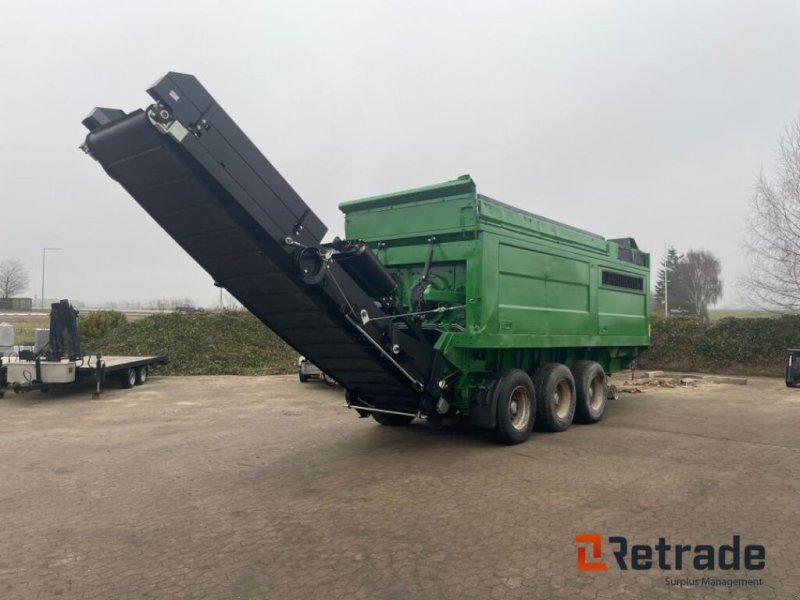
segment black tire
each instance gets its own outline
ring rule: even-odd
[[[380,424],[386,426],[405,426],[410,424],[415,418],[414,416],[373,412],[371,417]]]
[[[306,383],[309,379],[309,375],[306,375],[302,373],[299,373],[299,381],[302,383]]]
[[[493,437],[499,443],[510,445],[522,443],[528,439],[532,431],[536,416],[536,398],[534,386],[528,374],[518,369],[504,371],[495,382],[492,388],[493,403],[496,399],[496,424]]]
[[[120,379],[121,387],[125,389],[130,389],[135,385],[136,381],[136,374],[135,369],[129,368],[119,374]]]
[[[149,372],[148,371],[148,365],[142,365],[137,367],[135,371],[135,385],[143,385],[147,381]]]
[[[575,422],[591,424],[601,420],[607,407],[609,394],[608,380],[602,366],[596,362],[590,361],[579,361],[573,365],[572,371],[576,387],[576,399]]]
[[[566,430],[572,423],[576,408],[575,381],[569,368],[559,363],[549,363],[538,368],[534,377],[534,385],[536,392],[538,417],[537,426],[552,432],[560,432]]]

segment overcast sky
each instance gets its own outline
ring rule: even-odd
[[[740,303],[733,287],[743,261],[741,238],[751,186],[760,167],[770,168],[782,128],[800,113],[800,5],[795,1],[663,1],[441,2],[429,1],[153,2],[0,0],[0,116],[0,258],[20,258],[31,271],[29,295],[40,294],[42,246],[60,246],[64,251],[48,253],[47,295],[96,302],[187,296],[206,306],[219,297],[210,279],[79,146],[86,133],[80,122],[95,105],[134,110],[150,103],[144,90],[170,69],[195,74],[336,235],[343,233],[339,201],[440,182],[470,172],[484,194],[607,237],[633,236],[657,264],[665,244],[711,250],[722,259],[726,306]]]

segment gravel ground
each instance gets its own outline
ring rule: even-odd
[[[800,390],[789,390],[777,379],[754,379],[746,386],[705,384],[696,388],[654,388],[613,401],[602,424],[574,427],[560,435],[535,432],[530,441],[514,448],[493,445],[484,433],[466,426],[435,433],[419,422],[405,428],[382,427],[341,407],[342,392],[317,383],[299,384],[294,376],[268,377],[156,377],[134,390],[109,389],[100,400],[90,400],[89,391],[0,399],[0,516],[0,599],[66,598],[477,599],[534,598],[797,598],[800,591],[798,540],[800,533]],[[630,543],[721,544],[741,535],[742,544],[764,544],[767,567],[762,571],[620,570],[606,544],[602,550],[607,572],[577,571],[575,534],[624,535]],[[761,585],[731,588],[690,583],[704,576],[761,579]],[[686,578],[686,588],[668,584]]]

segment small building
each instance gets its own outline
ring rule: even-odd
[[[0,310],[24,311],[28,311],[32,310],[32,305],[33,303],[31,298],[0,298]]]

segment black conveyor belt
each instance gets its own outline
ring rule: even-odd
[[[87,150],[135,199],[215,280],[284,340],[361,399],[385,408],[417,411],[420,400],[409,378],[361,335],[342,313],[341,304],[319,288],[301,282],[293,256],[295,249],[284,242],[287,236],[306,246],[317,246],[327,230],[306,204],[192,76],[170,73],[148,91],[179,124],[167,133],[142,110],[127,115],[117,110],[104,122],[102,114],[88,118]],[[404,365],[413,376],[422,380],[428,377],[433,349]],[[348,275],[334,264],[335,278],[344,281]]]

